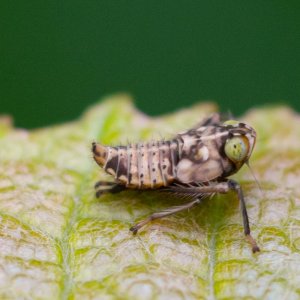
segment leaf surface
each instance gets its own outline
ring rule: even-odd
[[[251,162],[262,188],[261,193],[248,168],[244,168],[234,177],[243,185],[253,234],[263,251],[254,255],[244,238],[238,200],[233,194],[218,196],[205,200],[199,207],[154,222],[144,229],[134,238],[128,230],[133,223],[156,211],[178,204],[183,200],[166,198],[155,192],[144,192],[128,191],[95,199],[93,186],[96,181],[110,179],[93,161],[90,149],[92,141],[99,140],[106,144],[123,144],[172,136],[177,132],[188,128],[217,109],[212,103],[203,103],[182,111],[156,118],[151,118],[137,111],[128,96],[120,95],[105,100],[84,113],[80,119],[73,122],[31,131],[13,128],[7,116],[0,119],[0,299],[243,299],[300,299],[300,117],[287,107],[272,107],[253,110],[242,118],[258,131],[258,140]]]

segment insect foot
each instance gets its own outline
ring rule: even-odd
[[[254,238],[249,234],[245,236],[247,237],[246,238],[252,247],[252,251],[253,253],[260,252],[260,249],[257,244]]]
[[[134,227],[133,225],[130,229],[130,231],[134,234],[132,235],[136,235],[139,229],[136,225]]]

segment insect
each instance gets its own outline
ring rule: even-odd
[[[146,190],[157,189],[190,199],[190,201],[179,206],[175,206],[153,214],[130,228],[135,235],[141,227],[153,220],[167,216],[190,208],[200,203],[202,199],[217,193],[229,193],[232,189],[240,200],[245,235],[252,248],[253,253],[260,251],[255,240],[251,235],[247,211],[242,189],[238,182],[227,178],[237,172],[249,159],[256,142],[256,131],[249,125],[232,120],[221,122],[221,116],[216,113],[189,130],[178,134],[172,140],[149,142],[114,147],[106,146],[93,142],[92,147],[95,162],[109,174],[114,176],[114,182],[106,182],[100,181],[95,184],[97,198],[106,192],[117,193],[127,189],[135,189]]]

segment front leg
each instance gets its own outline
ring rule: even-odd
[[[252,247],[252,251],[253,253],[261,251],[257,244],[255,240],[251,235],[251,234],[248,215],[244,198],[243,192],[240,185],[235,181],[233,180],[229,180],[228,183],[230,189],[235,191],[236,192],[241,204],[241,208],[242,214],[243,219],[244,233],[247,239],[248,240]]]

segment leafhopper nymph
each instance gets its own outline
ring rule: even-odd
[[[238,171],[244,163],[248,162],[256,141],[256,133],[254,129],[246,124],[231,120],[221,123],[219,114],[215,114],[193,128],[185,132],[177,134],[173,139],[166,141],[147,142],[122,146],[110,147],[93,142],[92,149],[95,161],[109,174],[114,176],[114,182],[97,182],[95,186],[97,197],[106,192],[116,193],[126,189],[141,189],[145,190],[156,189],[164,190],[179,195],[185,196],[191,200],[179,206],[169,208],[151,215],[146,219],[129,228],[135,234],[142,227],[150,221],[167,216],[192,207],[200,203],[202,199],[216,193],[227,193],[231,190],[235,191],[240,201],[243,220],[244,232],[252,247],[253,252],[259,251],[256,241],[251,235],[247,211],[241,186],[235,181],[227,178]]]

